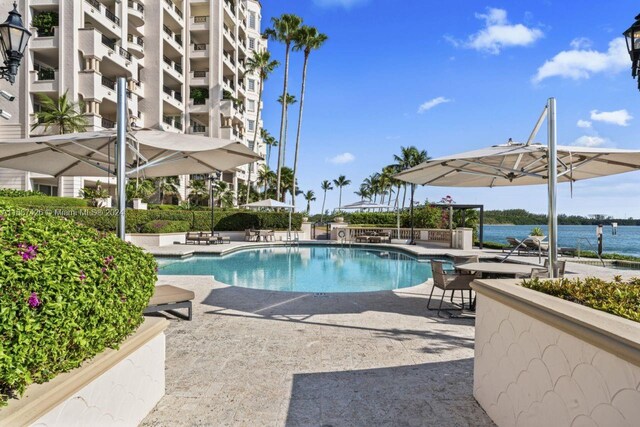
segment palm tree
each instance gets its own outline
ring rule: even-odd
[[[274,172],[269,169],[268,165],[263,165],[261,169],[258,172],[258,177],[257,181],[258,185],[264,186],[263,196],[263,200],[267,198],[267,187],[273,185],[276,177]]]
[[[155,189],[154,182],[150,179],[132,179],[127,182],[125,187],[125,191],[127,200],[131,200],[135,198],[139,198],[145,200],[154,193]]]
[[[38,126],[43,125],[46,133],[52,125],[57,127],[60,134],[79,132],[85,132],[87,125],[87,121],[83,112],[84,106],[81,102],[75,103],[69,100],[66,92],[56,101],[44,94],[37,94],[38,103],[42,106],[42,110],[36,113],[37,122],[32,126],[31,131],[35,130]]]
[[[293,172],[294,182],[297,175],[297,168],[299,149],[303,111],[308,61],[311,51],[319,49],[329,37],[319,32],[316,28],[302,25],[297,32],[293,49],[295,51],[303,50],[304,54],[300,100],[298,123],[297,128],[295,150],[293,168]],[[293,197],[293,204],[295,208],[295,197]]]
[[[261,135],[262,141],[266,144],[267,148],[267,152],[266,163],[267,166],[270,166],[270,156],[272,147],[274,147],[278,146],[278,141],[271,135],[269,133],[266,129],[262,128],[261,131]]]
[[[161,205],[164,204],[164,200],[165,196],[179,194],[179,176],[169,176],[167,177],[160,177],[156,178],[155,182],[155,186],[157,187]]]
[[[394,155],[394,159],[396,162],[397,170],[400,171],[405,170],[418,165],[430,159],[428,155],[426,150],[420,150],[413,146],[407,147],[401,147],[401,155]],[[406,198],[406,183],[402,186],[404,186],[403,199],[402,207],[404,210]]]
[[[326,195],[328,190],[333,190],[333,188],[330,181],[326,180],[323,180],[321,184],[321,188],[324,192],[323,197],[322,207],[321,216],[321,222],[323,222],[323,218],[325,210]]]
[[[337,178],[339,179],[334,179],[333,182],[334,185],[339,188],[339,207],[343,206],[342,205],[341,201],[342,191],[343,187],[351,184],[351,181],[346,179],[345,175],[341,175]]]
[[[213,181],[213,193],[216,205],[224,208],[233,206],[233,202],[234,192],[230,190],[229,184],[226,182],[221,180]]]
[[[293,172],[291,168],[283,166],[281,172],[281,179],[280,186],[281,184],[280,192],[281,198],[284,203],[287,192],[291,192],[293,185]],[[297,190],[296,195],[301,194],[301,192]]]
[[[266,30],[265,35],[271,39],[285,44],[285,59],[284,82],[283,86],[282,97],[286,99],[288,84],[289,58],[291,45],[298,30],[302,23],[302,18],[293,14],[282,14],[279,18],[275,17],[271,19],[273,27]],[[280,200],[280,190],[281,170],[284,160],[283,144],[285,140],[285,129],[287,110],[287,103],[282,104],[280,135],[279,140],[281,143],[279,150],[277,172],[277,199]]]
[[[189,190],[190,188],[189,197],[194,205],[199,205],[204,203],[201,203],[209,197],[209,192],[206,183],[204,179],[192,179],[189,183]]]
[[[280,167],[284,166],[284,162],[286,161],[286,143],[287,139],[288,119],[288,115],[285,118],[285,125],[284,138],[279,152],[282,152],[283,163]],[[287,93],[286,100],[287,107],[296,103],[297,101],[295,96]],[[283,101],[283,97],[280,95],[276,101],[282,105]]]
[[[307,207],[306,211],[307,215],[309,214],[310,210],[310,205],[311,201],[316,201],[316,198],[313,190],[309,190],[303,194],[304,199],[307,201]]]
[[[266,50],[261,52],[255,51],[253,52],[253,56],[248,59],[246,64],[248,73],[256,73],[259,77],[259,94],[257,104],[257,115],[254,130],[253,146],[255,150],[258,134],[258,124],[260,121],[261,107],[263,92],[264,82],[279,64],[279,62],[275,60],[271,60],[270,52]],[[253,167],[253,163],[249,167],[247,182],[247,192],[246,203],[249,203],[249,199],[251,190],[251,174]]]

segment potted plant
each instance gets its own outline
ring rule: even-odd
[[[529,237],[529,238],[534,240],[541,241],[545,239],[546,237],[541,227],[534,227],[531,231]]]
[[[135,180],[127,183],[126,188],[126,192],[127,200],[131,200],[132,202],[133,209],[143,210],[147,210],[147,204],[146,202],[149,196],[151,196],[155,190],[152,180]]]
[[[95,207],[111,207],[111,198],[109,195],[108,190],[102,188],[100,181],[96,181],[96,188],[85,187],[80,190],[80,196],[85,199],[91,200],[91,205]]]
[[[37,14],[33,17],[32,24],[37,30],[38,37],[50,37],[54,35],[54,27],[57,27],[59,23],[59,18],[58,13],[49,11],[45,11]]]
[[[193,99],[193,104],[196,105],[204,105],[209,97],[209,93],[207,89],[205,88],[196,87],[192,87],[190,90],[190,98]]]

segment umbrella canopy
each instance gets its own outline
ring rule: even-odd
[[[368,200],[365,201],[361,201],[345,205],[338,208],[338,210],[363,209],[391,209],[391,206],[379,204]]]
[[[148,177],[209,173],[215,170],[226,171],[262,158],[241,143],[222,139],[145,129],[128,131],[127,138],[126,169],[129,176],[138,175]],[[109,130],[50,136],[42,136],[24,139],[0,141],[0,167],[36,172],[54,176],[97,176],[98,169],[106,173],[115,174],[115,150],[116,130]]]
[[[242,205],[240,206],[250,208],[278,208],[293,209],[294,206],[276,200],[270,199],[262,200]]]
[[[547,146],[536,144],[529,145],[518,143],[509,143],[433,159],[397,174],[395,178],[411,183],[425,185],[455,187],[488,187],[545,184],[548,178],[548,165]],[[557,146],[557,171],[558,182],[569,182],[623,173],[640,169],[640,151],[564,146]]]

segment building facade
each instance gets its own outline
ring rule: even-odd
[[[0,138],[21,138],[44,133],[44,127],[36,125],[36,112],[41,109],[37,94],[44,94],[55,100],[66,92],[73,101],[83,103],[89,131],[116,127],[116,78],[126,76],[128,83],[128,109],[131,126],[162,129],[169,132],[188,133],[239,141],[248,146],[252,145],[255,130],[259,132],[255,151],[263,156],[267,152],[259,133],[262,124],[257,121],[258,77],[246,70],[246,61],[254,50],[266,49],[266,41],[260,34],[261,4],[255,0],[18,0],[18,7],[25,24],[33,33],[14,86],[2,80],[0,87],[17,96],[14,102],[4,102],[1,108],[11,114],[11,118],[0,124]],[[114,177],[50,177],[29,172],[0,169],[0,187],[39,190],[52,195],[77,197],[84,186],[93,186],[99,180],[109,186]],[[223,179],[237,188],[239,182],[248,182],[248,165],[231,171],[224,171]],[[40,14],[57,19],[58,25],[50,29],[32,27]],[[188,196],[188,175],[181,177],[180,197],[184,199]],[[10,10],[13,0],[0,0],[0,10]],[[49,133],[59,132],[50,128]]]

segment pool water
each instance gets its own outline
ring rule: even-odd
[[[419,260],[403,253],[387,250],[317,246],[272,247],[244,250],[223,256],[197,255],[187,259],[158,258],[160,275],[213,275],[217,281],[230,285],[248,288],[281,291],[324,293],[345,292],[365,292],[397,289],[418,285],[432,277],[429,260]]]

